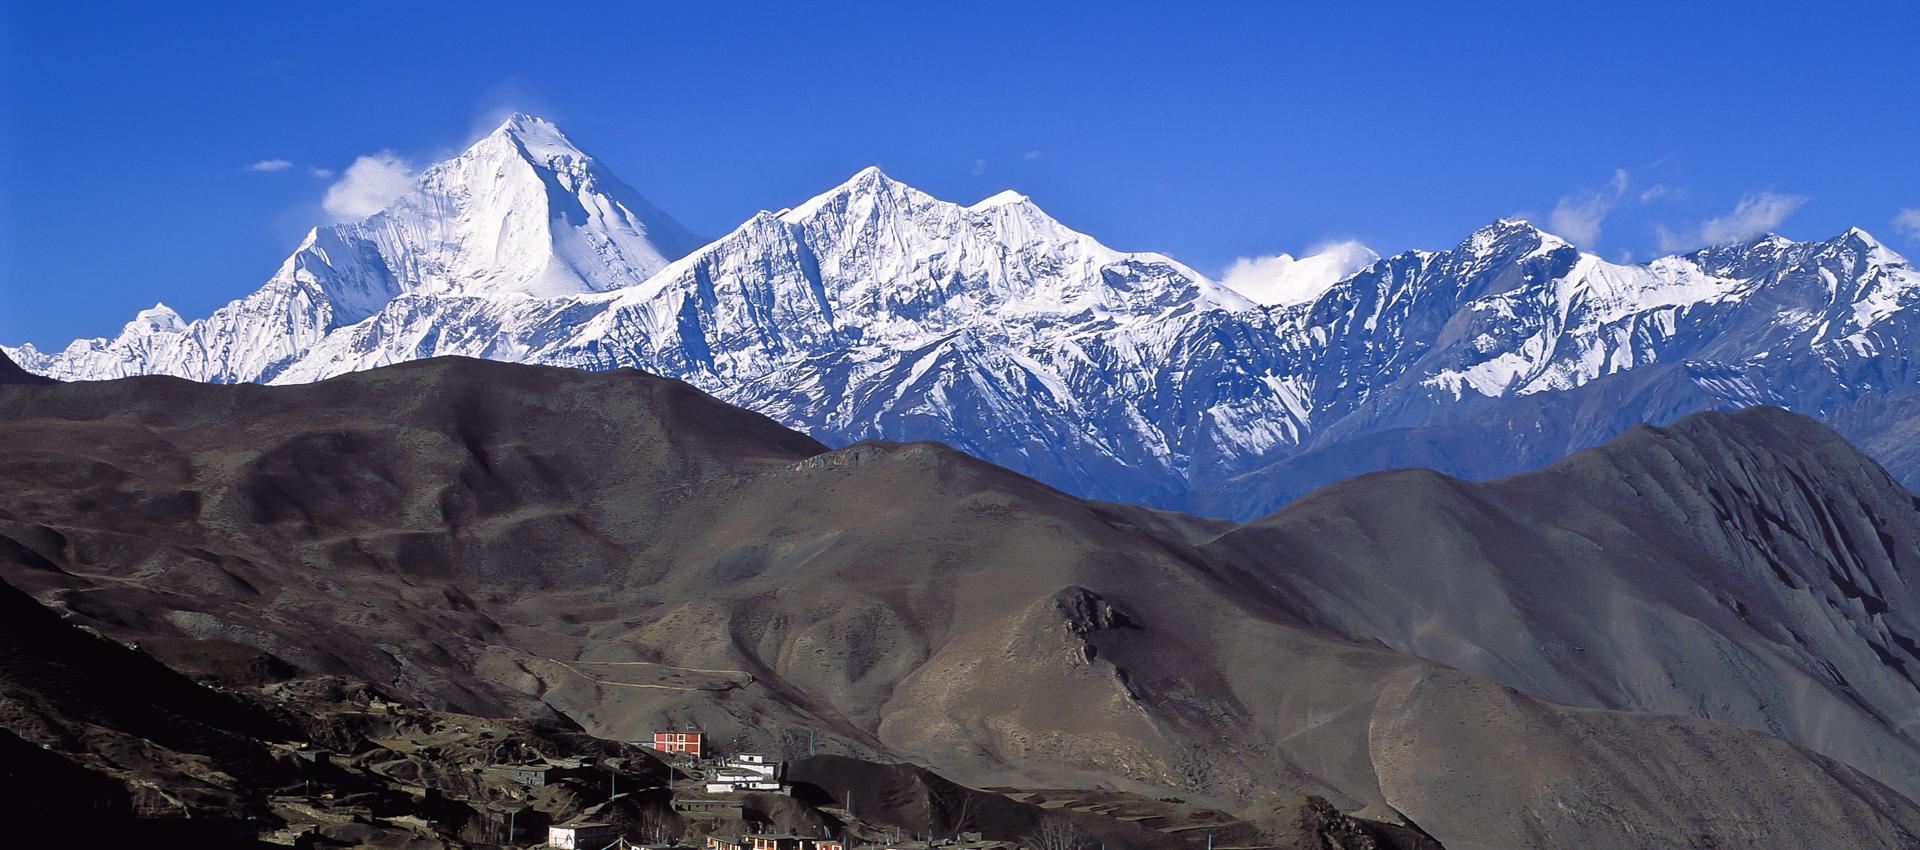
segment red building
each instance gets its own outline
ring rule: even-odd
[[[652,748],[662,752],[684,754],[698,758],[702,756],[702,733],[684,731],[676,732],[656,731],[653,735]]]

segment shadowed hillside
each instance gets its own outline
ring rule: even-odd
[[[21,368],[2,352],[0,352],[0,384],[13,384],[44,385],[54,383],[52,379],[31,373]]]
[[[1246,811],[1318,794],[1340,812],[1398,810],[1448,847],[1699,845],[1910,847],[1920,809],[1855,768],[1912,790],[1914,758],[1897,726],[1899,636],[1918,632],[1893,614],[1920,540],[1912,498],[1823,429],[1777,412],[1701,417],[1668,431],[1640,433],[1544,473],[1477,487],[1422,472],[1348,481],[1247,527],[1080,500],[936,444],[863,443],[835,451],[676,383],[625,370],[598,374],[453,359],[404,364],[299,387],[214,386],[151,378],[0,390],[0,573],[44,602],[123,640],[223,640],[261,648],[305,671],[358,678],[432,708],[567,719],[602,737],[630,740],[664,724],[698,723],[718,740],[791,753],[811,735],[832,753],[922,764],[975,787],[1114,788]]]

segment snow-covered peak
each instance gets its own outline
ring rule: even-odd
[[[791,224],[797,224],[814,217],[830,206],[847,204],[854,198],[886,198],[894,200],[932,199],[913,187],[889,177],[877,166],[866,166],[840,184],[780,214],[781,219]]]
[[[563,159],[591,159],[562,133],[556,125],[544,119],[517,111],[509,116],[499,127],[469,149],[469,153],[484,145],[506,143],[516,145],[535,163],[549,163]]]
[[[1502,218],[1475,231],[1458,246],[1473,255],[1481,257],[1510,254],[1516,247],[1527,253],[1543,253],[1571,245],[1565,240],[1539,228],[1527,220],[1515,218]]]
[[[1012,189],[1007,189],[981,200],[968,208],[977,211],[1010,205],[1028,203],[1031,198]]]
[[[1312,301],[1336,284],[1379,260],[1378,255],[1358,240],[1331,244],[1314,253],[1298,258],[1285,253],[1272,256],[1240,259],[1227,269],[1221,281],[1224,286],[1262,306],[1290,306]]]
[[[1003,193],[988,203],[965,206],[935,197],[868,167],[835,187],[780,213],[763,213],[662,271],[647,283],[610,296],[617,316],[645,315],[644,323],[671,337],[700,327],[703,368],[721,372],[767,368],[762,363],[806,352],[810,357],[849,343],[891,350],[927,345],[968,329],[1000,338],[1069,332],[1071,328],[1104,328],[1192,309],[1246,309],[1252,304],[1163,255],[1115,251],[1051,218],[1022,194]]]
[[[186,331],[187,327],[181,316],[162,302],[157,302],[153,307],[138,312],[133,320],[124,327],[123,334],[130,336],[146,336],[158,333],[180,333]]]
[[[1894,266],[1907,264],[1905,258],[1888,248],[1864,229],[1853,227],[1825,243],[1830,250],[1849,252],[1873,266]]]
[[[494,131],[457,156],[425,169],[411,190],[365,221],[342,228],[346,240],[372,242],[394,271],[400,291],[420,293],[517,294],[551,297],[622,288],[637,284],[700,244],[685,228],[602,168],[547,120],[516,112]]]

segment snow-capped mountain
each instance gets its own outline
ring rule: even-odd
[[[189,324],[162,304],[143,312],[116,338],[77,341],[59,353],[43,354],[25,346],[15,353],[27,368],[64,379],[99,379],[140,374],[169,374],[209,382],[265,381],[274,378],[333,332],[366,320],[401,295],[486,297],[501,301],[604,291],[636,285],[700,244],[686,229],[598,165],[548,122],[518,113],[460,155],[426,169],[409,192],[364,221],[314,228],[263,288]]]
[[[1449,250],[1377,258],[1357,245],[1237,270],[1227,287],[1161,254],[1119,252],[1063,225],[1012,191],[967,206],[934,198],[871,168],[793,209],[759,214],[705,246],[603,169],[549,123],[519,114],[457,157],[428,169],[409,193],[365,221],[316,229],[264,288],[192,323],[157,304],[113,339],[81,341],[50,355],[25,347],[10,353],[26,369],[69,380],[162,372],[207,381],[304,382],[403,360],[451,354],[597,369],[635,367],[679,378],[834,444],[866,438],[937,439],[1082,495],[1239,514],[1257,513],[1323,480],[1414,462],[1471,475],[1507,473],[1692,409],[1775,402],[1821,416],[1871,392],[1920,391],[1911,351],[1920,272],[1857,229],[1825,242],[1795,243],[1775,236],[1635,265],[1608,263],[1522,221],[1496,221]]]
[[[1500,221],[1438,255],[1414,252],[1385,260],[1340,284],[1309,306],[1287,337],[1340,340],[1316,352],[1326,404],[1305,442],[1269,464],[1198,487],[1187,507],[1235,515],[1259,514],[1317,486],[1387,466],[1427,466],[1468,477],[1489,478],[1538,466],[1641,424],[1669,421],[1691,411],[1775,404],[1825,418],[1864,398],[1920,393],[1915,344],[1920,338],[1920,271],[1857,228],[1827,241],[1797,243],[1773,235],[1633,266],[1605,262],[1521,221]],[[1876,433],[1835,422],[1849,437],[1869,444]],[[1891,466],[1909,485],[1920,484],[1920,467]]]

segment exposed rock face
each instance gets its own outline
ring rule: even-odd
[[[1323,797],[1311,796],[1298,810],[1293,847],[1299,850],[1443,850],[1440,844],[1414,826],[1370,821],[1340,811]]]
[[[1131,621],[1103,598],[1086,588],[1074,587],[1062,592],[1056,600],[1056,607],[1065,618],[1067,629],[1077,635],[1086,635],[1093,632],[1132,626]]]
[[[837,451],[686,386],[630,371],[595,373],[453,359],[414,363],[293,387],[221,387],[158,377],[0,391],[0,576],[71,617],[123,640],[217,639],[262,649],[303,669],[357,678],[436,708],[567,718],[615,740],[689,722],[754,749],[791,750],[801,729],[833,752],[926,764],[973,786],[1110,787],[1239,809],[1278,797],[1322,795],[1342,810],[1393,809],[1448,846],[1638,848],[1706,840],[1766,847],[1904,847],[1920,832],[1920,810],[1893,788],[1916,788],[1914,746],[1901,726],[1913,703],[1909,577],[1920,550],[1914,498],[1838,438],[1799,416],[1763,410],[1638,432],[1540,474],[1477,486],[1425,472],[1362,477],[1246,526],[1082,500],[939,445],[874,443]]]

